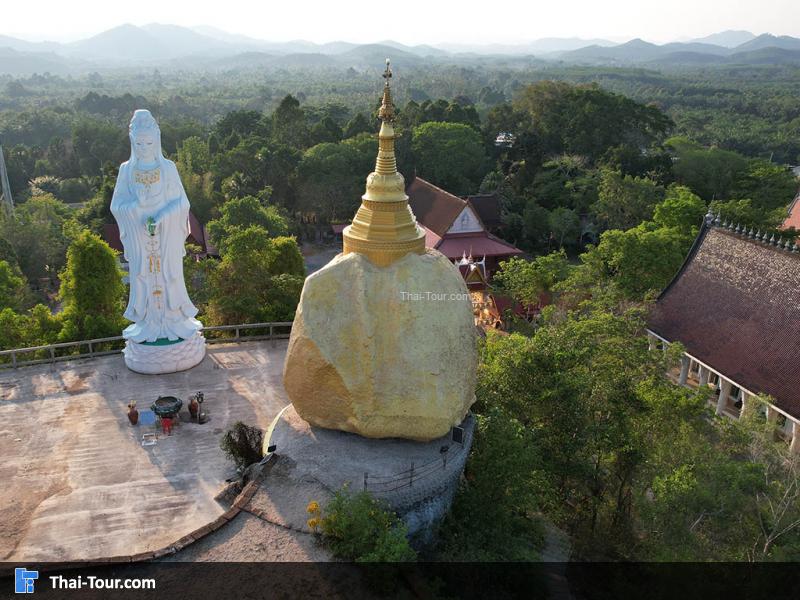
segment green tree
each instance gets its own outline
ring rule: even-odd
[[[273,141],[293,148],[302,149],[309,147],[310,143],[309,129],[305,113],[300,106],[300,101],[288,94],[281,102],[272,115],[271,128],[271,134]]]
[[[275,206],[263,206],[253,195],[228,200],[220,208],[220,218],[209,222],[207,228],[211,239],[221,254],[225,254],[227,242],[231,235],[252,226],[258,227],[264,230],[272,237],[285,236],[289,231],[287,220]]]
[[[339,142],[343,137],[343,132],[341,127],[337,124],[335,120],[330,117],[325,117],[313,126],[310,133],[315,144],[327,142]]]
[[[211,325],[291,320],[302,288],[304,268],[302,256],[294,238],[286,237],[273,237],[263,228],[256,226],[234,230],[227,240],[221,262],[209,275],[209,287],[208,318]]]
[[[518,302],[524,305],[533,306],[540,302],[542,295],[552,292],[556,284],[566,279],[571,269],[565,251],[561,250],[547,255],[537,257],[531,261],[515,257],[501,263],[500,269],[493,278],[493,283]]]
[[[60,273],[61,283],[59,297],[63,305],[63,328],[60,334],[60,339],[66,341],[101,338],[118,335],[124,326],[122,317],[125,288],[122,282],[122,274],[118,266],[116,254],[99,236],[84,230],[69,246],[65,269]]]
[[[656,107],[643,105],[621,95],[606,91],[595,85],[584,85],[576,86],[563,82],[541,81],[523,88],[516,95],[513,105],[517,112],[525,115],[524,128],[534,133],[540,140],[546,154],[570,153],[587,156],[591,161],[597,160],[610,148],[626,144],[637,148],[646,147],[658,140],[673,126],[671,120]]]
[[[747,159],[735,152],[714,148],[707,149],[684,138],[671,138],[664,143],[673,153],[675,158],[673,168],[674,175],[679,184],[687,186],[707,202],[716,199],[729,198],[735,187],[736,180],[745,173],[748,166]]]
[[[630,176],[624,176],[619,172],[603,170],[601,174],[597,201],[592,208],[599,221],[608,229],[628,229],[652,218],[655,206],[665,197],[665,189],[650,179]]]
[[[696,236],[706,212],[706,204],[700,197],[692,193],[690,189],[684,186],[672,185],[667,190],[666,199],[655,207],[653,221],[660,227],[675,228],[684,234],[692,237]]]
[[[363,133],[373,133],[376,128],[363,113],[359,112],[346,124],[343,133],[343,138],[346,139],[351,138]]]
[[[572,246],[577,243],[577,239],[580,233],[580,218],[576,212],[568,208],[562,207],[558,207],[549,212],[548,219],[548,225],[560,248],[564,246],[565,240],[570,242]]]
[[[537,550],[542,547],[543,538],[540,524],[537,517],[541,499],[549,493],[548,484],[541,472],[541,460],[533,450],[532,431],[499,407],[490,407],[484,414],[478,415],[473,445],[465,471],[465,483],[460,486],[452,508],[441,528],[437,548],[437,558],[448,561],[490,562],[497,561],[538,561]]]
[[[408,545],[406,525],[385,504],[364,491],[353,493],[347,487],[335,492],[332,499],[325,507],[322,517],[313,517],[308,521],[315,529],[319,528],[323,534],[325,543],[336,557],[357,562],[407,562],[416,560],[416,552]],[[310,505],[309,510],[315,507]]]
[[[28,292],[27,285],[23,277],[6,261],[0,259],[0,309],[9,308],[15,311],[21,310],[26,302]]]
[[[54,283],[58,272],[64,265],[65,253],[68,241],[63,231],[63,226],[71,210],[51,195],[42,195],[30,199],[16,208],[13,217],[0,217],[0,235],[11,243],[17,257],[20,269],[30,283],[35,283],[46,276]]]
[[[608,230],[601,235],[599,244],[582,256],[585,264],[590,266],[595,277],[612,280],[626,296],[632,299],[641,300],[648,291],[661,291],[671,280],[677,272],[691,244],[691,238],[673,228],[653,228],[652,224],[643,224],[637,227],[626,230]]]
[[[751,199],[755,207],[767,211],[786,207],[796,195],[798,188],[798,180],[786,167],[761,160],[751,160],[746,170],[737,177],[731,196],[736,199]]]
[[[412,146],[419,175],[437,185],[456,195],[464,195],[475,192],[483,176],[485,159],[483,145],[479,133],[472,127],[458,123],[428,122],[414,128],[412,136]]]
[[[315,212],[324,217],[331,220],[349,218],[354,214],[360,203],[360,197],[367,173],[356,173],[355,168],[361,162],[359,153],[354,145],[346,143],[335,144],[331,143],[323,143],[308,149],[297,167],[298,206],[306,212]]]

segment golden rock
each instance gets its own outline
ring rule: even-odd
[[[312,425],[347,431],[374,438],[394,437],[428,441],[445,435],[453,425],[460,424],[474,400],[477,358],[476,335],[469,294],[460,274],[446,257],[434,250],[422,255],[411,253],[385,267],[379,267],[359,253],[341,254],[306,280],[292,330],[284,371],[284,386],[298,414]]]
[[[284,370],[284,386],[297,413],[312,425],[351,432],[373,438],[395,437],[426,441],[441,437],[463,420],[474,399],[477,362],[476,333],[470,296],[459,270],[438,251],[426,251],[424,230],[418,225],[409,206],[402,175],[397,172],[394,151],[393,109],[389,85],[390,71],[387,60],[376,171],[369,175],[362,203],[351,225],[343,231],[343,252],[322,269],[306,279],[292,329]]]

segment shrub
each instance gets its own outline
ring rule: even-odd
[[[225,433],[220,442],[220,446],[227,456],[235,463],[237,467],[245,467],[262,459],[262,450],[263,432],[259,429],[245,424],[239,421],[234,424],[232,428]]]
[[[416,552],[409,546],[406,527],[398,517],[381,502],[365,491],[353,493],[345,487],[337,492],[325,508],[325,516],[317,517],[320,511],[316,503],[309,504],[309,512],[313,515],[308,524],[315,530],[319,529],[323,534],[325,542],[336,557],[359,562],[404,562],[416,560]]]

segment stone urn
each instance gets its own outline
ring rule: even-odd
[[[200,406],[195,396],[192,396],[190,401],[187,407],[191,417],[193,420],[197,419],[198,414]]]
[[[138,424],[139,413],[136,407],[136,402],[131,402],[128,406],[128,411],[127,415],[130,422],[133,426]]]

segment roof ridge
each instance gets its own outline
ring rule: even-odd
[[[760,242],[765,245],[774,247],[774,249],[796,254],[800,253],[800,245],[798,245],[796,238],[787,235],[786,240],[779,233],[777,240],[775,231],[769,236],[770,229],[765,228],[762,234],[760,227],[756,232],[755,227],[751,226],[749,230],[746,224],[743,228],[739,222],[735,226],[733,221],[722,220],[720,211],[715,216],[709,207],[709,211],[704,218],[704,227],[720,229],[734,235],[756,242]]]
[[[438,190],[449,196],[453,197],[461,202],[465,205],[468,204],[468,201],[428,181],[421,177],[417,176],[414,178],[419,180],[425,184]]]

